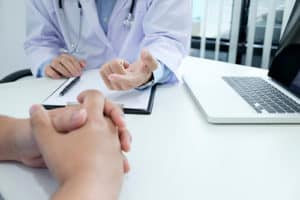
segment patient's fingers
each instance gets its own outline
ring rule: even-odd
[[[87,113],[85,109],[80,107],[81,106],[71,106],[73,107],[68,107],[49,111],[50,116],[52,123],[56,130],[57,131],[63,133],[72,131],[79,128],[85,124],[87,120]]]

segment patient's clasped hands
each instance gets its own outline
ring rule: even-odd
[[[13,153],[10,160],[15,160],[23,163],[28,166],[35,167],[48,167],[51,172],[57,179],[61,186],[54,196],[54,199],[61,199],[58,197],[64,197],[68,190],[77,191],[73,189],[80,185],[79,194],[89,194],[82,191],[82,184],[87,183],[87,190],[92,190],[93,195],[99,196],[94,191],[100,192],[100,197],[107,194],[112,195],[109,199],[114,199],[118,196],[121,186],[123,174],[129,171],[129,164],[122,152],[127,152],[130,150],[131,138],[123,119],[123,113],[119,107],[103,97],[103,95],[96,91],[87,91],[80,94],[78,98],[80,105],[50,111],[46,111],[41,105],[33,105],[30,110],[30,119],[20,119],[16,124],[16,131],[12,133],[14,138],[14,145]],[[72,192],[72,195],[76,195],[76,192]]]

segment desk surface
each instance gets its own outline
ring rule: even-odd
[[[208,124],[196,105],[192,100],[187,90],[182,83],[175,86],[163,86],[158,89],[155,100],[153,114],[149,116],[127,115],[126,119],[133,136],[132,152],[128,155],[132,166],[130,174],[126,176],[120,200],[164,200],[168,199],[177,200],[193,199],[218,200],[247,200],[264,200],[269,199],[276,200],[289,199],[300,199],[300,125],[214,125]],[[2,163],[0,167],[0,191],[7,200],[22,199],[37,199],[41,200],[48,199],[51,193],[55,191],[57,184],[47,170],[31,169],[16,164]],[[30,104],[41,102],[47,95],[49,90],[58,86],[61,81],[37,80],[29,80],[6,85],[0,85],[0,113],[20,117],[26,117]],[[234,65],[198,59],[187,58],[183,65],[185,67],[196,64],[203,68],[203,74],[206,68],[221,70],[249,70],[249,73],[266,73],[260,70],[245,68],[240,68]]]

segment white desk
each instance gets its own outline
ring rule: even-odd
[[[131,115],[127,116],[127,122],[133,136],[132,152],[128,155],[132,166],[131,172],[126,178],[120,200],[185,200],[189,199],[216,200],[265,200],[300,199],[300,125],[278,125],[274,126],[262,125],[212,125],[207,123],[191,98],[184,85],[180,84],[174,87],[164,86],[159,88],[156,95],[153,113],[151,116],[137,116]],[[50,194],[55,191],[56,183],[46,170],[31,169],[15,164],[0,164],[0,190],[4,197],[9,200],[20,199],[24,200],[40,199],[38,200],[48,199]],[[30,105],[42,101],[47,95],[49,90],[54,88],[61,82],[45,80],[38,81],[34,80],[5,85],[0,85],[0,113],[21,117],[28,116],[27,111]],[[249,73],[265,73],[265,71],[245,68],[238,68],[234,65],[217,63],[210,61],[188,58],[183,66],[196,64],[203,68],[203,74],[207,68],[219,70],[249,70]]]

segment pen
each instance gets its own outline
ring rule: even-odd
[[[77,77],[68,84],[59,94],[60,96],[64,96],[70,89],[74,87],[76,83],[80,80],[80,76],[78,77]]]

